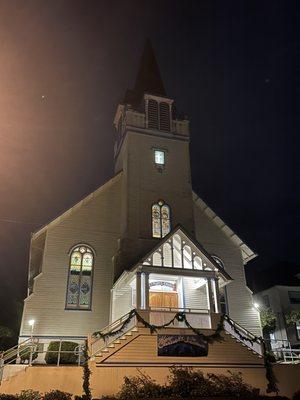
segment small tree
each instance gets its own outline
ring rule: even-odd
[[[269,334],[274,332],[276,328],[276,316],[274,312],[269,308],[265,308],[260,311],[260,316],[262,328],[264,335],[269,335]]]
[[[14,331],[9,328],[5,326],[0,326],[0,351],[3,350],[5,350],[10,347],[14,345]]]
[[[291,311],[285,315],[286,321],[288,325],[299,324],[300,324],[300,310],[293,310]]]

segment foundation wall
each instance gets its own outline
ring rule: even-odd
[[[0,393],[16,394],[25,389],[31,389],[45,392],[53,389],[57,389],[79,395],[82,394],[82,368],[73,366],[50,367],[48,366],[34,366],[28,368],[23,372],[8,379],[3,381],[0,387]],[[125,376],[133,376],[138,374],[138,369],[140,369],[147,374],[158,383],[163,383],[167,382],[169,371],[168,367],[160,366],[148,366],[139,368],[132,366],[106,366],[96,367],[92,362],[91,367],[92,375],[90,380],[93,398],[99,398],[103,395],[111,395],[117,393],[122,385]],[[233,368],[225,365],[218,367],[203,367],[194,369],[202,370],[205,373],[228,374],[228,369],[232,372],[241,372],[245,381],[253,386],[261,389],[261,393],[264,393],[266,388],[265,369],[262,367],[243,367]],[[280,394],[291,398],[294,392],[300,389],[300,365],[278,365],[274,367],[275,374],[279,381]]]

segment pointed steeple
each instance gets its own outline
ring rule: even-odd
[[[150,39],[147,38],[144,47],[142,55],[140,62],[137,76],[134,88],[133,90],[127,90],[125,97],[124,102],[133,105],[138,105],[142,98],[145,92],[146,93],[157,95],[166,96],[166,93],[154,52]]]

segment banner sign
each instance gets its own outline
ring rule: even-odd
[[[208,344],[204,341],[197,335],[157,335],[158,356],[181,357],[203,357],[208,355]]]

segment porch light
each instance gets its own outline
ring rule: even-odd
[[[254,301],[253,305],[255,309],[259,311],[260,307],[259,303],[255,302]]]
[[[36,320],[32,319],[28,321],[28,323],[31,328],[31,341],[33,338],[33,332],[35,321]]]

